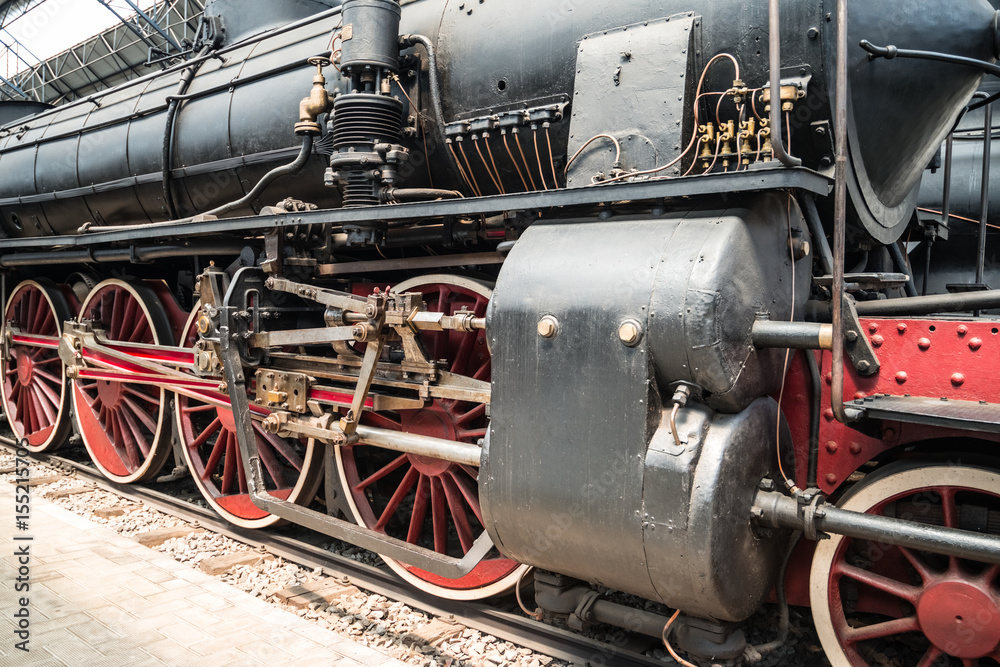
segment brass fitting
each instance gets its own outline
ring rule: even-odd
[[[722,144],[719,152],[719,156],[722,160],[723,167],[727,169],[730,165],[730,160],[734,154],[731,143],[736,134],[735,125],[734,120],[729,120],[721,125],[719,129],[719,136],[718,141]]]
[[[751,161],[751,157],[753,153],[753,143],[756,138],[756,119],[752,117],[740,123],[740,131],[738,136],[740,147],[740,156],[743,166],[748,166]]]
[[[313,57],[307,62],[317,67],[317,72],[313,79],[313,86],[309,96],[301,100],[299,109],[300,117],[299,121],[295,126],[295,134],[302,136],[307,135],[321,135],[321,128],[317,121],[321,114],[330,112],[333,108],[333,100],[325,87],[327,81],[323,73],[323,68],[331,64],[330,60],[324,57]]]
[[[698,158],[704,161],[703,168],[707,169],[714,156],[714,147],[717,143],[716,136],[715,127],[713,123],[709,122],[704,125],[699,127],[700,136],[699,140],[702,144],[702,149]]]
[[[780,99],[782,103],[782,111],[792,111],[794,107],[794,102],[805,97],[806,95],[805,91],[800,88],[796,85],[784,85],[780,87]],[[771,97],[769,88],[765,88],[762,92],[761,99],[765,105],[766,110],[770,111],[770,105]]]

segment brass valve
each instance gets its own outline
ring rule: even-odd
[[[782,85],[780,88],[780,99],[782,103],[782,111],[786,112],[794,110],[794,102],[805,97],[807,93],[796,85]],[[761,95],[761,99],[765,105],[765,109],[769,112],[771,96],[769,87],[765,87]]]
[[[726,95],[732,97],[735,104],[740,105],[744,102],[750,93],[749,89],[743,81],[737,78],[733,83],[733,87],[725,92]]]
[[[740,148],[740,158],[743,165],[747,167],[750,163],[753,152],[753,143],[756,138],[756,119],[752,117],[740,123],[740,130],[738,137]]]
[[[300,120],[295,126],[295,135],[321,135],[321,128],[317,121],[321,114],[330,112],[333,108],[333,99],[328,92],[325,87],[327,81],[323,73],[323,68],[331,64],[330,60],[324,57],[312,57],[308,62],[318,68],[313,80],[313,86],[309,96],[300,101]]]
[[[760,131],[761,143],[760,151],[761,157],[764,161],[769,161],[773,159],[773,151],[771,143],[771,131],[769,126],[765,121],[763,124],[762,130]]]
[[[729,120],[721,125],[719,129],[719,135],[718,140],[721,145],[718,156],[722,158],[722,163],[724,168],[729,168],[731,159],[734,154],[731,143],[736,134],[735,125],[734,120]]]
[[[714,157],[714,152],[713,147],[717,144],[716,137],[715,127],[713,123],[709,122],[699,127],[699,132],[701,135],[698,140],[702,145],[702,149],[699,155],[699,159],[703,160],[703,168],[706,169],[710,166],[710,162]]]

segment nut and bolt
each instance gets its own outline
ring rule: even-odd
[[[558,332],[559,326],[558,320],[554,317],[550,315],[546,315],[540,319],[537,325],[537,331],[540,336],[547,339],[554,338]]]
[[[643,330],[641,324],[637,321],[633,319],[628,319],[621,323],[618,330],[618,335],[621,342],[628,347],[634,347],[639,344],[643,336]]]

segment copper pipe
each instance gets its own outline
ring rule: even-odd
[[[503,143],[514,166],[524,187],[525,191],[529,191],[529,187],[519,166],[516,161],[509,145],[506,131],[503,134]]]
[[[478,196],[482,196],[482,194],[467,157],[462,144],[458,142],[459,151],[465,164],[467,172],[468,173],[472,183],[474,193]]]
[[[453,143],[449,140],[447,143],[449,150],[462,178],[469,190],[475,193],[470,180],[462,164],[454,150]]]
[[[534,181],[533,176],[527,162],[525,154],[519,138],[519,134],[515,134],[515,138],[526,172],[531,183],[531,187],[532,191],[537,191],[537,187]]]
[[[484,141],[490,160],[492,167],[497,179],[497,183],[500,188],[501,194],[506,194],[493,154],[488,139],[484,133]]]
[[[503,188],[497,180],[490,168],[480,147],[477,138],[473,138],[473,142],[490,179],[498,191],[499,194],[504,194]]]
[[[831,405],[835,418],[844,424],[848,421],[843,402],[844,380],[844,333],[843,318],[845,243],[847,199],[847,102],[848,86],[847,63],[847,0],[837,0],[836,104],[835,116],[836,144],[834,254],[832,293],[832,319],[833,331]],[[780,131],[776,136],[772,127],[772,144],[776,152],[778,147],[774,143],[775,136],[780,137]],[[772,79],[772,116],[775,98],[774,83]],[[777,6],[777,0],[770,0],[772,6]]]
[[[544,190],[547,191],[549,190],[546,183],[543,170],[539,152],[538,150],[537,131],[534,127],[532,131],[533,135],[533,142],[540,175],[540,179]]]
[[[554,189],[559,189],[558,180],[554,164],[554,160],[550,136],[549,129],[547,126],[545,129],[546,140],[548,148],[550,165],[553,177]]]

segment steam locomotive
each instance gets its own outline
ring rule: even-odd
[[[0,256],[4,294],[2,400],[11,429],[35,453],[80,440],[101,472],[121,484],[154,481],[172,456],[176,475],[187,471],[214,509],[238,526],[261,528],[286,520],[377,552],[411,584],[455,600],[489,597],[533,579],[537,611],[577,628],[605,622],[657,637],[690,661],[740,665],[780,644],[750,647],[740,625],[768,600],[811,607],[824,650],[834,665],[876,665],[888,651],[905,665],[1000,663],[1000,401],[990,360],[1000,347],[1000,294],[986,286],[994,271],[982,216],[923,267],[911,266],[906,253],[928,233],[945,234],[954,212],[920,181],[958,122],[972,123],[984,74],[999,72],[1000,21],[987,0],[934,3],[633,0],[615,3],[543,0],[213,0],[187,56],[166,69],[53,109],[0,105]],[[619,590],[679,610],[672,617],[622,607],[600,593]],[[957,160],[945,171],[973,182],[972,163]]]

